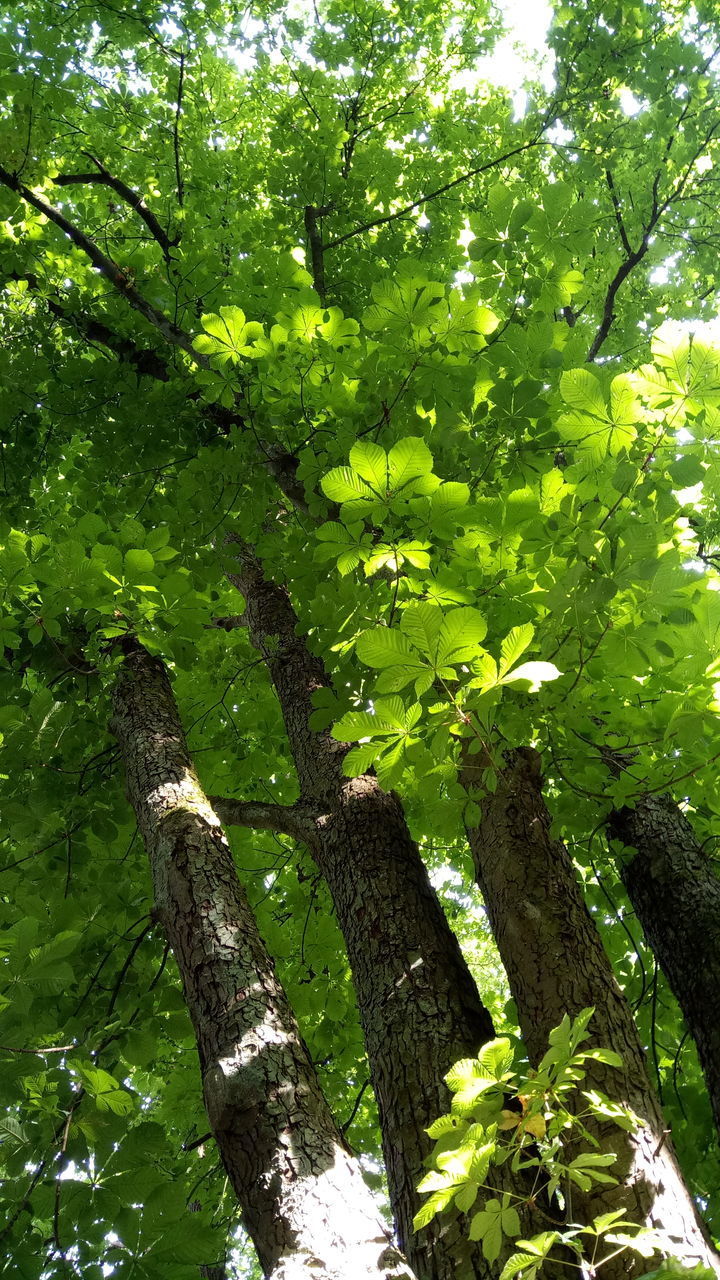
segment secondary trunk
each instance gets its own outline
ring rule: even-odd
[[[114,691],[112,728],[120,745],[131,800],[151,863],[155,915],[166,931],[176,959],[196,1037],[208,1119],[265,1275],[273,1280],[299,1280],[309,1274],[325,1279],[411,1280],[412,1273],[392,1245],[356,1163],[347,1150],[320,1089],[315,1072],[238,878],[223,830],[197,781],[165,667],[132,639],[124,644],[124,658]]]
[[[297,635],[298,621],[286,590],[265,579],[260,563],[244,544],[236,542],[239,569],[229,577],[246,599],[245,621],[252,641],[266,663],[280,703],[301,790],[300,807],[313,818],[305,838],[329,888],[347,948],[381,1121],[384,1156],[398,1237],[415,1271],[425,1280],[459,1280],[463,1275],[482,1276],[493,1271],[458,1223],[439,1220],[416,1235],[411,1220],[422,1202],[415,1189],[431,1146],[424,1129],[448,1108],[449,1097],[442,1076],[456,1060],[473,1054],[494,1035],[493,1026],[437,898],[416,845],[410,835],[399,798],[382,790],[374,776],[344,777],[341,764],[349,747],[309,727],[313,691],[331,685],[322,661],[311,652],[304,637]]]
[[[698,841],[689,820],[670,796],[648,795],[639,799],[634,809],[625,808],[612,813],[608,824],[609,834],[628,846],[628,858],[621,863],[621,875],[637,918],[679,1004],[689,1031],[695,1040],[707,1085],[716,1124],[720,1133],[720,880]]]
[[[590,1005],[596,1009],[590,1028],[594,1044],[614,1049],[624,1058],[622,1071],[596,1062],[588,1065],[588,1084],[631,1107],[641,1121],[640,1129],[628,1134],[615,1126],[595,1126],[595,1134],[603,1149],[616,1151],[619,1162],[610,1170],[621,1182],[581,1196],[573,1189],[573,1216],[580,1210],[583,1220],[622,1207],[634,1221],[659,1228],[668,1237],[668,1252],[691,1266],[700,1261],[720,1271],[720,1261],[710,1248],[666,1137],[663,1118],[645,1069],[644,1055],[630,1010],[616,982],[596,928],[586,908],[570,857],[563,843],[550,837],[550,818],[542,794],[541,759],[535,750],[522,748],[507,753],[495,794],[482,797],[482,822],[468,831],[478,881],[517,1008],[520,1025],[531,1062],[538,1062],[546,1047],[549,1032],[567,1012],[571,1017]],[[646,1261],[626,1252],[601,1267],[606,1280],[641,1274],[649,1269]],[[488,761],[465,753],[462,779],[470,791]]]

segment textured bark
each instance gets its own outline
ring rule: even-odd
[[[687,817],[670,796],[650,795],[640,798],[635,809],[624,808],[611,814],[608,832],[629,847],[630,856],[621,866],[621,875],[637,918],[680,1006],[689,1032],[695,1040],[708,1089],[715,1121],[720,1133],[720,881],[698,841]]]
[[[587,1218],[622,1207],[634,1221],[657,1227],[668,1236],[668,1252],[692,1266],[700,1260],[720,1272],[720,1261],[710,1248],[666,1137],[663,1118],[645,1069],[644,1055],[629,1007],[618,987],[594,923],[587,910],[566,846],[550,837],[550,817],[543,798],[540,758],[536,751],[524,748],[508,752],[495,794],[483,798],[481,824],[468,830],[478,881],[517,1008],[520,1025],[531,1062],[537,1063],[546,1049],[549,1031],[567,1014],[575,1017],[584,1007],[595,1006],[591,1043],[616,1050],[624,1058],[622,1071],[599,1063],[588,1064],[587,1084],[630,1106],[642,1122],[638,1130],[629,1134],[612,1125],[594,1125],[602,1149],[616,1151],[619,1162],[610,1170],[621,1182],[584,1195],[573,1191],[572,1217]],[[627,1252],[601,1267],[606,1280],[644,1274],[648,1262]],[[487,761],[465,753],[462,779],[470,791]]]
[[[165,668],[138,643],[129,642],[114,693],[113,730],[120,744],[130,797],[151,862],[156,916],[167,932],[179,969],[196,1038],[209,1123],[266,1276],[276,1280],[297,1280],[310,1274],[326,1280],[346,1280],[353,1277],[411,1280],[411,1272],[389,1239],[355,1160],[349,1155],[322,1094],[313,1067],[235,871],[232,856],[221,827],[196,779]]]
[[[315,829],[306,840],[328,885],[347,948],[380,1116],[386,1169],[399,1241],[421,1280],[460,1280],[464,1276],[483,1276],[494,1272],[459,1224],[440,1219],[418,1234],[412,1231],[412,1219],[422,1200],[415,1191],[431,1146],[424,1129],[448,1108],[449,1098],[442,1076],[456,1060],[473,1054],[494,1035],[493,1026],[432,887],[397,796],[382,789],[373,775],[348,780],[341,769],[348,746],[309,728],[313,691],[331,684],[321,660],[312,654],[304,637],[297,635],[298,621],[286,591],[265,578],[259,561],[242,543],[236,543],[239,571],[229,577],[246,598],[245,620],[252,641],[265,660],[280,703],[301,790],[300,807],[316,814]]]

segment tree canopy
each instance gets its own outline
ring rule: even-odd
[[[235,866],[340,1130],[382,1196],[384,1177],[360,959],[393,950],[393,936],[347,907],[367,932],[351,943],[328,852],[315,851],[301,812],[312,791],[318,743],[345,778],[374,779],[403,810],[496,1029],[521,1048],[522,1014],[508,987],[482,901],[477,849],[489,814],[512,811],[508,752],[538,752],[551,839],[566,845],[619,985],[633,1010],[688,1185],[715,1236],[720,1232],[720,1167],[712,1120],[720,1121],[720,916],[714,853],[720,815],[720,558],[720,343],[706,323],[718,313],[719,21],[712,3],[555,3],[545,73],[529,68],[524,102],[490,79],[487,58],[503,34],[502,12],[460,0],[317,0],[313,5],[19,0],[0,22],[0,242],[3,399],[0,408],[0,810],[2,1132],[4,1275],[185,1279],[225,1256],[239,1223],[238,1205],[207,1128],[193,1028],[153,893],[143,841],[125,791],[112,693],[132,640],[167,670],[200,782],[230,831]],[[407,1113],[438,1115],[447,1064],[436,1063],[437,1098],[407,1096]],[[448,977],[473,1019],[467,1040],[479,1048],[485,1010]],[[260,1275],[244,1236],[226,1274]],[[288,589],[272,625],[257,600],[274,587]],[[400,854],[373,891],[402,883]],[[291,707],[298,665],[305,663],[304,700]],[[389,1108],[373,1073],[383,1125]]]

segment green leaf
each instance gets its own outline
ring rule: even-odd
[[[501,677],[506,675],[531,642],[534,635],[534,628],[531,624],[525,623],[512,629],[501,643],[501,658],[499,666],[499,673]]]
[[[487,626],[484,616],[477,610],[470,607],[462,607],[451,611],[446,614],[439,633],[436,660],[438,666],[470,662],[478,657],[478,644],[487,634]]]
[[[142,549],[131,549],[126,552],[124,557],[125,573],[129,578],[134,579],[153,571],[155,562],[152,554],[148,550]]]
[[[423,670],[426,664],[411,643],[402,632],[389,628],[376,628],[361,634],[356,643],[356,650],[360,659],[368,666],[382,670],[393,668],[393,678],[402,682],[393,687],[399,689],[409,682],[417,673]]]
[[[370,487],[351,467],[343,466],[332,470],[322,477],[321,486],[325,495],[333,501],[341,503],[349,504],[361,514],[371,504],[376,500],[376,496]]]
[[[492,1076],[498,1081],[504,1080],[508,1072],[512,1069],[514,1053],[510,1040],[506,1038],[499,1038],[488,1042],[483,1046],[478,1055],[478,1062],[483,1071]]]
[[[486,1202],[484,1209],[473,1215],[470,1225],[469,1232],[470,1240],[481,1241],[483,1254],[487,1261],[491,1263],[495,1262],[500,1254],[503,1237],[503,1212],[500,1202],[494,1198]]]
[[[357,474],[373,488],[378,495],[383,496],[388,486],[388,460],[384,449],[368,440],[361,440],[354,445],[350,452],[350,465]]]
[[[409,437],[400,440],[391,449],[388,456],[388,466],[390,486],[395,493],[408,486],[411,482],[432,472],[433,458],[425,442],[419,437]]]
[[[202,315],[202,324],[205,332],[194,339],[193,345],[198,352],[215,358],[221,366],[231,361],[235,362],[242,356],[249,356],[253,354],[252,344],[263,334],[263,326],[256,322],[247,322],[244,311],[239,306],[221,306],[218,314]]]

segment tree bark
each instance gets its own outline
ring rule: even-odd
[[[611,814],[608,825],[609,834],[628,846],[628,857],[621,863],[621,876],[634,910],[648,942],[680,1006],[688,1030],[695,1041],[709,1093],[715,1122],[720,1134],[720,881],[697,838],[687,817],[669,795],[647,795],[641,798],[634,809],[624,808]]]
[[[260,562],[245,545],[234,539],[239,571],[228,576],[246,599],[244,619],[252,642],[266,663],[280,703],[302,794],[297,806],[314,815],[305,839],[328,885],[347,948],[379,1111],[386,1169],[399,1242],[421,1280],[455,1280],[494,1273],[460,1223],[440,1218],[420,1233],[413,1233],[412,1218],[422,1202],[415,1189],[425,1171],[423,1163],[432,1146],[424,1129],[448,1109],[449,1095],[442,1078],[454,1061],[473,1054],[494,1035],[494,1028],[428,877],[415,842],[411,838],[399,798],[383,790],[373,775],[345,778],[341,766],[349,746],[309,727],[313,691],[331,684],[323,664],[298,633],[298,621],[286,590],[265,578]]]
[[[223,830],[197,781],[165,667],[136,641],[128,640],[114,692],[112,728],[121,747],[129,795],[150,860],[154,890],[154,914],[165,929],[175,955],[195,1033],[209,1123],[265,1275],[273,1280],[299,1280],[311,1273],[320,1280],[347,1280],[352,1277],[412,1280],[412,1274],[388,1236],[356,1161],[348,1152],[321,1091],[313,1067],[238,878]]]
[[[710,1247],[675,1160],[658,1103],[646,1073],[644,1055],[629,1007],[618,987],[597,930],[585,906],[570,856],[562,842],[550,836],[550,817],[543,798],[540,756],[534,749],[522,748],[507,753],[495,793],[482,798],[482,821],[468,831],[478,881],[516,1005],[521,1029],[531,1062],[536,1065],[546,1049],[550,1030],[567,1014],[572,1017],[588,1006],[594,1006],[591,1043],[616,1050],[623,1058],[623,1070],[589,1062],[586,1084],[631,1107],[642,1123],[630,1134],[613,1125],[589,1125],[604,1150],[617,1152],[618,1163],[609,1170],[620,1182],[580,1196],[574,1189],[570,1216],[584,1220],[621,1207],[633,1221],[657,1228],[666,1234],[669,1253],[691,1266],[701,1262],[720,1272],[720,1260]],[[649,1269],[647,1261],[627,1252],[601,1266],[605,1280],[641,1275]],[[469,790],[479,786],[479,776],[488,761],[464,751],[462,777]]]

